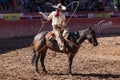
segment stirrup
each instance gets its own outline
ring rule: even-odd
[[[61,50],[64,50],[64,45],[59,45],[59,49]]]
[[[62,47],[61,45],[60,50],[64,50],[63,45]]]

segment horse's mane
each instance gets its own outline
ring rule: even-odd
[[[81,33],[85,33],[90,29],[88,28],[85,29],[77,31]]]

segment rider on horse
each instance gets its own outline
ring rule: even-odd
[[[56,11],[52,11],[49,16],[47,16],[41,12],[38,13],[40,14],[47,20],[51,20],[52,18],[52,25],[54,33],[56,37],[57,42],[59,46],[60,51],[61,50],[64,50],[64,44],[61,32],[65,27],[65,14],[61,12],[64,10],[66,10],[66,7],[64,6],[60,3],[56,6],[51,6],[56,9]]]

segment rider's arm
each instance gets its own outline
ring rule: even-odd
[[[43,17],[44,18],[47,20],[53,19],[52,18],[53,12],[52,14],[51,12],[49,16],[47,16],[41,12],[38,13],[41,14]]]
[[[62,21],[61,25],[65,27],[66,25],[66,18],[64,14],[62,16]]]

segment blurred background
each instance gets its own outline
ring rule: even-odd
[[[50,6],[53,5],[54,5],[60,2],[61,3],[64,5],[67,5],[73,1],[78,1],[80,2],[79,9],[78,7],[77,11],[114,11],[118,10],[116,11],[120,10],[120,0],[0,0],[0,12],[36,12],[43,11],[41,12],[45,11],[49,12],[53,10],[54,9]],[[68,11],[70,11],[74,10],[74,9],[76,5],[77,4],[73,4],[73,5],[69,7]]]

